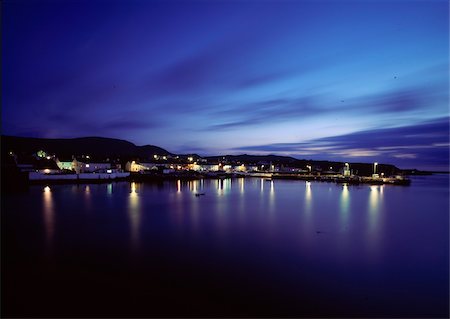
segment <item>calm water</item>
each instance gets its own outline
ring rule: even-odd
[[[391,186],[346,186],[324,183],[258,179],[208,180],[187,182],[141,183],[122,182],[109,184],[34,186],[24,193],[2,195],[2,312],[4,316],[109,316],[306,316],[361,317],[447,317],[449,304],[449,176],[431,176],[414,179],[411,187]],[[194,193],[206,193],[197,198]]]

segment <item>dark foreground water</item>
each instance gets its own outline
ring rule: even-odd
[[[210,180],[186,182],[140,183],[119,182],[114,184],[34,186],[24,193],[2,195],[2,316],[39,317],[69,317],[229,316],[434,317],[449,317],[449,197],[448,176],[432,176],[414,179],[411,186],[346,186],[324,183],[256,179]],[[206,193],[197,198],[194,193]]]

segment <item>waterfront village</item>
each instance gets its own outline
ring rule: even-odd
[[[221,156],[205,158],[195,155],[165,155],[155,154],[145,161],[137,159],[115,159],[105,158],[101,160],[93,158],[86,154],[69,158],[62,158],[43,150],[42,149],[25,159],[18,156],[11,150],[8,154],[8,161],[22,177],[31,183],[64,182],[99,182],[115,180],[128,180],[141,181],[159,179],[190,179],[211,178],[256,177],[268,179],[294,179],[356,184],[362,183],[408,185],[410,181],[392,169],[393,165],[381,165],[377,163],[356,165],[363,171],[361,165],[365,165],[366,169],[362,175],[348,163],[327,162],[330,166],[319,165],[313,161],[305,161],[301,164],[277,161],[243,159],[238,156]],[[370,165],[371,172],[367,175],[367,165]]]

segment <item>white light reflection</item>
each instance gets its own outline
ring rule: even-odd
[[[275,193],[274,182],[272,179],[270,182],[269,203],[269,206],[271,210],[272,211],[274,207],[275,203]]]
[[[239,223],[242,227],[243,226],[245,225],[246,215],[244,190],[245,178],[239,178],[239,183],[240,195],[241,195],[239,198]]]
[[[262,178],[260,179],[261,187],[261,193],[263,193],[264,189],[264,178]]]
[[[135,182],[132,182],[130,186],[130,193],[128,203],[128,212],[130,223],[130,227],[131,237],[130,239],[131,245],[134,251],[138,251],[139,247],[139,232],[141,216],[140,208],[140,204],[139,200],[140,200],[137,190],[137,186]]]
[[[231,189],[231,186],[232,182],[231,178],[228,178],[224,180],[224,185],[223,190],[224,188],[224,193],[228,193]]]
[[[312,200],[311,182],[307,181],[306,180],[305,187],[305,211],[308,216],[311,214]]]
[[[302,213],[300,216],[301,238],[301,244],[307,246],[305,247],[310,247],[312,240],[316,237],[312,237],[312,231],[315,230],[312,215],[312,208],[313,204],[312,191],[311,183],[307,180],[304,185],[305,185],[304,192],[304,196]]]
[[[43,191],[43,211],[44,223],[46,238],[47,249],[51,249],[54,232],[55,228],[54,215],[53,199],[51,190],[49,186],[46,186]]]
[[[217,182],[217,187],[218,195],[223,195],[223,179],[218,179]]]
[[[181,193],[181,180],[177,180],[177,193]]]
[[[369,211],[370,215],[374,215],[377,214],[379,206],[379,202],[380,198],[378,190],[378,186],[372,185],[374,186],[370,186],[369,205]]]
[[[384,185],[378,186],[374,185],[370,187],[368,206],[368,231],[367,231],[369,247],[373,257],[377,257],[375,255],[377,252],[378,243],[380,239],[380,231],[381,233],[380,224],[380,219],[382,212],[382,205],[383,191]]]
[[[306,198],[309,202],[312,198],[311,187],[311,182],[307,181],[306,180],[305,189]]]
[[[223,195],[227,193],[228,193],[231,188],[231,179],[227,178],[228,179],[218,179],[217,181],[218,193],[219,195]]]
[[[348,227],[347,223],[348,223],[349,212],[350,200],[350,195],[348,187],[348,185],[344,183],[342,187],[342,190],[340,198],[340,214],[341,226],[344,230]]]

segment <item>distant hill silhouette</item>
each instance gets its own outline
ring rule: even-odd
[[[51,154],[55,154],[59,157],[70,158],[74,156],[88,155],[94,159],[122,157],[151,158],[155,155],[173,155],[165,149],[153,145],[137,146],[130,142],[123,140],[110,138],[96,137],[73,138],[67,139],[56,139],[34,138],[8,136],[2,135],[1,141],[2,145],[2,156],[11,151],[19,155],[25,155],[34,153],[41,150]]]
[[[299,161],[299,160],[292,157],[285,156],[271,155],[253,155],[244,154],[240,155],[233,155],[213,156],[205,157],[206,159],[214,161],[221,160],[225,157],[226,160],[230,161],[253,162],[262,162],[285,163],[295,163]]]

